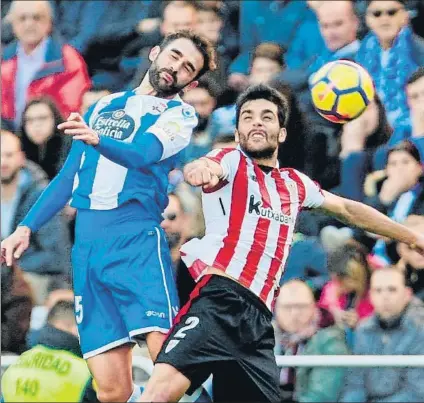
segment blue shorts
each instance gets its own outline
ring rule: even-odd
[[[178,297],[169,249],[163,230],[158,226],[141,225],[140,221],[93,227],[91,233],[86,230],[90,220],[78,225],[87,216],[86,212],[82,217],[77,218],[75,245],[72,252],[73,278],[75,297],[75,312],[83,355],[86,359],[126,343],[135,342],[135,336],[155,331],[167,333],[171,327],[179,307]]]

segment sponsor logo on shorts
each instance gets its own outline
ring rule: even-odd
[[[132,117],[126,114],[125,110],[116,110],[118,111],[105,112],[100,114],[96,119],[93,124],[93,128],[99,135],[113,138],[117,140],[125,140],[133,133],[135,125],[134,121]]]
[[[146,316],[150,317],[153,316],[163,318],[165,318],[165,313],[161,312],[158,312],[150,310],[145,312]]]

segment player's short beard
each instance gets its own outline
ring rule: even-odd
[[[156,62],[153,62],[150,67],[148,71],[149,81],[151,85],[156,92],[158,97],[166,97],[178,94],[184,87],[177,85],[177,76],[175,72],[166,68],[159,69]],[[165,72],[172,76],[174,82],[170,85],[162,85],[160,81],[161,80],[160,73]]]
[[[272,158],[274,154],[276,149],[273,146],[269,146],[261,150],[250,150],[242,146],[243,151],[251,158],[254,159],[268,159]]]

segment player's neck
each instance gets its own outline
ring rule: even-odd
[[[259,165],[268,167],[272,168],[276,168],[277,166],[277,154],[273,155],[275,156],[264,158],[253,158],[252,156],[252,159],[255,163]]]
[[[263,166],[272,168],[276,168],[277,167],[277,163],[275,159],[275,161],[272,161],[268,159],[253,159],[256,163],[257,164]]]

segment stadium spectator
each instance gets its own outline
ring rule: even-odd
[[[413,299],[411,290],[405,286],[405,280],[402,272],[395,268],[384,268],[373,272],[371,280],[371,299],[375,309],[375,313],[357,328],[353,354],[362,355],[415,355],[420,356],[424,354],[424,305],[419,299]],[[348,370],[345,387],[341,401],[346,402],[419,402],[424,400],[424,385],[422,381],[424,374],[424,369],[411,367],[401,368],[371,367],[367,368],[352,368]]]
[[[408,140],[416,145],[420,153],[422,159],[424,156],[424,67],[419,67],[410,77],[407,82],[405,91],[409,108],[410,120],[407,125],[398,125],[395,130],[388,143],[377,150],[374,160],[374,169],[376,170],[383,169],[387,161],[387,154],[390,147],[397,144],[402,141]]]
[[[25,156],[22,150],[19,137],[10,132],[1,131],[1,239],[6,238],[25,216],[44,189],[43,181],[38,181],[30,169],[25,164]],[[19,265],[25,273],[25,277],[30,283],[34,291],[35,303],[42,304],[46,296],[49,284],[54,278],[70,274],[70,247],[68,230],[61,216],[58,215],[31,238],[29,249],[19,261]]]
[[[275,42],[287,50],[286,61],[290,68],[297,68],[312,56],[321,52],[325,48],[319,32],[315,14],[304,1],[281,1],[261,0],[261,1],[240,2],[240,19],[239,23],[240,39],[240,53],[230,66],[230,75],[228,79],[228,86],[239,91],[246,87],[248,80],[249,67],[251,64],[250,55],[259,44],[265,42]]]
[[[47,323],[47,319],[48,315],[51,310],[58,302],[65,301],[74,302],[74,294],[69,285],[68,288],[60,288],[66,285],[59,285],[59,288],[54,288],[49,292],[45,301],[43,305],[38,305],[33,307],[31,314],[31,318],[30,329],[27,338],[28,347],[31,348],[38,344],[39,337],[43,328],[44,328]]]
[[[283,352],[290,355],[343,355],[349,353],[345,340],[345,336],[343,330],[333,324],[332,316],[325,311],[317,307],[312,291],[305,283],[299,280],[292,280],[282,286],[277,301],[275,311],[277,325],[279,328],[276,332],[276,353],[280,354]],[[283,369],[280,375],[280,380],[284,394],[287,400],[301,402],[336,402],[342,388],[345,370],[340,368],[311,367],[313,368]],[[290,390],[290,385],[294,386],[294,394],[290,399],[286,391]]]
[[[398,252],[405,271],[406,283],[412,290],[415,296],[424,301],[424,257],[417,252],[411,249],[405,244],[400,243],[397,247]],[[417,215],[409,215],[404,223],[407,227],[411,228],[419,232],[424,233],[424,217]]]
[[[102,25],[108,11],[108,1],[98,0],[87,0],[74,2],[65,0],[54,0],[55,8],[55,32],[59,34],[64,41],[75,49],[84,57],[86,52],[92,41],[96,39],[97,32]]]
[[[98,402],[93,385],[93,380],[87,365],[82,356],[79,344],[77,328],[74,315],[74,303],[69,301],[60,301],[53,307],[48,316],[48,323],[42,331],[40,335],[39,343],[34,347],[20,356],[17,362],[9,366],[3,375],[1,382],[3,397],[5,402],[21,401],[52,402],[64,401],[69,402]]]
[[[2,103],[2,118],[14,121],[15,128],[19,127],[26,102],[35,97],[43,95],[51,97],[58,107],[63,116],[67,116],[72,112],[80,109],[83,94],[91,85],[85,62],[78,52],[70,46],[51,36],[53,24],[52,19],[52,10],[48,1],[36,0],[38,1],[14,1],[10,9],[10,17],[17,40],[6,47],[1,65]]]
[[[229,48],[228,50],[225,43],[233,38],[226,38],[224,35],[229,32],[224,31],[224,17],[218,7],[205,4],[206,3],[196,3],[197,17],[197,22],[195,28],[196,33],[207,38],[215,46],[217,53],[217,57],[218,67],[215,71],[206,73],[205,78],[213,78],[219,87],[219,94],[221,94],[225,89],[227,77],[227,70],[232,60]]]
[[[201,78],[197,87],[185,93],[182,98],[186,102],[194,107],[196,111],[198,119],[198,124],[193,132],[193,136],[189,145],[183,152],[182,159],[183,164],[190,162],[195,159],[199,158],[208,153],[211,149],[211,145],[212,139],[209,130],[209,121],[212,113],[217,103],[218,89],[216,82],[214,82],[211,76]]]
[[[327,264],[327,253],[320,242],[318,237],[306,236],[300,232],[296,232],[289,256],[286,263],[284,275],[282,279],[283,284],[293,279],[300,279],[310,286],[315,295],[319,295],[323,287],[329,280]]]
[[[68,154],[71,144],[71,140],[61,134],[57,128],[57,125],[63,122],[63,118],[56,106],[48,97],[33,98],[26,106],[23,113],[23,119],[20,134],[23,151],[28,159],[39,165],[47,174],[49,179],[53,179],[61,168]]]
[[[285,64],[283,56],[284,52],[281,46],[280,46],[275,43],[269,43],[265,42],[258,45],[254,50],[250,67],[249,76],[246,76],[246,85],[250,84],[269,83],[275,74],[283,70]],[[211,117],[211,123],[210,132],[213,140],[218,134],[225,134],[234,133],[235,127],[235,114],[236,110],[235,103],[224,106],[214,111]]]
[[[367,258],[363,250],[359,246],[352,244],[346,244],[330,253],[328,257],[328,269],[332,280],[324,286],[318,305],[322,308],[327,309],[331,312],[338,324],[348,329],[354,329],[360,320],[369,316],[373,313],[373,307],[369,298],[369,289],[370,269],[367,262]]]
[[[424,214],[424,199],[423,168],[418,150],[412,142],[404,141],[389,149],[388,156],[388,162],[384,171],[378,171],[368,175],[365,184],[365,193],[366,197],[364,201],[371,206],[399,222],[403,222],[409,214]],[[385,265],[394,263],[398,260],[398,256],[396,252],[395,244],[391,242],[386,244],[384,239],[377,240],[373,237],[359,230],[355,230],[355,238],[371,250],[376,264]]]
[[[326,160],[327,167],[324,171],[324,175],[331,181],[337,182],[337,179],[329,179],[333,175],[338,176],[338,181],[337,192],[344,197],[359,201],[363,201],[364,197],[364,191],[363,187],[366,176],[371,170],[373,155],[381,146],[385,146],[393,131],[387,119],[387,115],[378,94],[361,116],[343,125],[341,130],[340,141],[340,154],[334,159]]]
[[[118,2],[112,0],[96,1],[95,2],[96,12],[101,14],[101,19],[98,25],[97,23],[95,35],[89,43],[84,54],[85,59],[89,68],[89,72],[95,87],[100,86],[107,88],[112,92],[121,91],[125,83],[120,70],[120,64],[124,48],[131,42],[134,37],[138,37],[138,32],[140,25],[144,18],[148,17],[152,5],[156,3],[149,0],[142,1],[122,0]],[[64,0],[65,7],[69,7]],[[92,18],[97,19],[98,15]]]
[[[404,88],[411,74],[420,66],[424,65],[424,40],[413,33],[410,23],[409,15],[405,7],[405,0],[369,1],[366,13],[366,22],[371,31],[363,40],[357,55],[357,61],[367,69],[373,78],[378,93],[382,100],[388,114],[389,121],[395,129],[399,126],[409,124],[409,112]]]
[[[5,264],[1,264],[1,348],[2,354],[7,353],[20,354],[27,350],[26,337],[30,327],[31,312],[33,307],[33,299],[32,290],[29,284],[24,278],[22,270],[15,264],[8,268]]]

